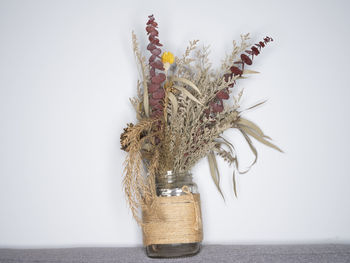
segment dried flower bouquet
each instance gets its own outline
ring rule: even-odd
[[[197,48],[198,40],[191,41],[182,57],[176,57],[170,52],[162,53],[155,18],[151,14],[147,23],[146,29],[149,41],[147,49],[150,53],[148,60],[141,53],[135,34],[132,33],[133,48],[143,78],[137,84],[137,96],[130,100],[136,111],[137,120],[136,124],[129,123],[121,135],[121,148],[127,152],[123,182],[126,195],[134,217],[141,224],[139,209],[141,205],[150,205],[156,194],[155,187],[156,176],[165,174],[169,170],[181,173],[190,170],[202,157],[208,157],[211,175],[218,190],[221,194],[220,185],[220,177],[215,157],[220,157],[233,166],[234,191],[236,195],[235,172],[244,173],[248,171],[251,166],[244,172],[240,169],[236,151],[233,145],[222,136],[223,132],[232,128],[240,131],[248,144],[255,158],[251,165],[255,164],[257,160],[257,151],[253,143],[252,138],[268,146],[280,151],[256,124],[242,117],[242,112],[240,105],[243,89],[233,96],[232,91],[239,79],[244,79],[247,74],[253,74],[258,72],[247,69],[265,46],[274,39],[266,37],[261,41],[253,45],[248,44],[249,34],[241,35],[241,41],[239,45],[234,41],[232,53],[224,59],[220,68],[216,70],[212,69],[208,59],[209,47]],[[259,103],[247,109],[251,109],[263,103]]]

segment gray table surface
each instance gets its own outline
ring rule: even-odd
[[[30,262],[44,263],[56,263],[60,262],[69,263],[99,263],[106,262],[110,263],[115,262],[154,262],[160,263],[185,262],[232,262],[243,263],[247,262],[280,263],[287,263],[294,262],[301,263],[305,262],[310,263],[350,263],[350,245],[330,244],[326,245],[204,245],[199,254],[192,257],[169,259],[152,259],[147,257],[143,248],[139,247],[89,248],[70,248],[48,249],[0,249],[0,263]]]

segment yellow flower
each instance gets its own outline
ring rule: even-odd
[[[170,52],[165,52],[163,53],[161,58],[163,63],[167,63],[171,64],[174,63],[174,55]]]

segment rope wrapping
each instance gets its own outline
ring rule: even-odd
[[[155,197],[153,202],[150,206],[144,205],[142,207],[142,221],[143,241],[144,247],[153,244],[166,244],[189,243],[201,242],[203,239],[203,235],[200,202],[200,195],[191,193],[186,185],[181,188],[186,195],[165,197],[159,196]]]

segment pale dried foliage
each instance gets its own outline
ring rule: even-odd
[[[250,46],[249,41],[250,37],[248,32],[247,34],[245,34],[241,35],[241,40],[240,45],[237,45],[237,43],[234,39],[233,44],[233,48],[231,54],[225,57],[225,58],[222,62],[221,69],[222,71],[227,70],[234,64],[234,62],[238,60],[237,58],[239,54],[240,54]]]
[[[214,114],[205,114],[206,109],[219,91],[227,88],[231,84],[244,76],[237,76],[226,82],[223,77],[228,71],[231,65],[238,61],[238,55],[248,47],[249,34],[242,35],[240,46],[234,40],[232,53],[222,61],[222,66],[216,71],[212,70],[208,57],[209,53],[209,47],[197,48],[198,40],[191,41],[184,54],[181,58],[176,57],[175,62],[167,73],[166,101],[165,117],[157,119],[148,118],[148,101],[147,84],[149,77],[149,69],[144,58],[139,50],[135,34],[133,32],[133,49],[140,67],[141,79],[137,84],[138,94],[131,101],[136,111],[138,123],[126,129],[122,136],[122,146],[127,152],[125,167],[124,187],[133,214],[137,221],[141,222],[138,212],[140,205],[151,205],[155,193],[155,182],[157,175],[164,175],[167,171],[182,172],[190,170],[201,158],[207,157],[209,162],[212,177],[220,193],[220,178],[216,161],[216,155],[222,158],[240,172],[246,172],[240,170],[234,146],[221,136],[226,129],[235,128],[239,130],[247,142],[255,157],[254,164],[257,158],[257,152],[251,140],[253,138],[273,148],[280,150],[277,146],[273,145],[256,124],[241,117],[239,103],[244,90],[239,91],[237,95],[232,97],[231,105],[225,105],[222,112]],[[234,191],[236,185],[234,180]]]

